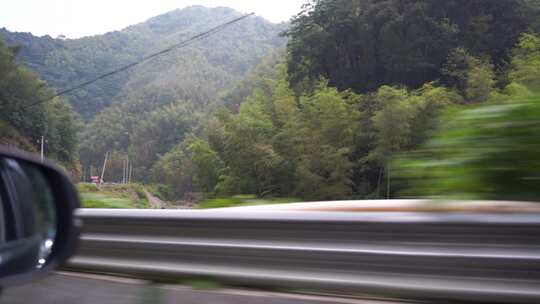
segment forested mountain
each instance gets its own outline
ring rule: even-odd
[[[210,109],[227,102],[220,99],[230,94],[241,79],[261,61],[284,47],[287,39],[279,35],[286,29],[287,24],[273,24],[259,17],[249,17],[206,39],[193,43],[188,48],[177,49],[123,72],[91,84],[64,96],[84,121],[79,133],[79,158],[86,173],[101,166],[104,154],[109,151],[124,159],[129,151],[137,164],[135,175],[148,177],[148,169],[160,156],[168,151],[199,123],[199,118]],[[60,91],[130,63],[185,40],[194,35],[242,15],[230,8],[206,8],[199,5],[169,12],[121,30],[101,35],[76,39],[54,39],[48,36],[36,37],[28,33],[13,33],[1,28],[0,36],[7,44],[17,48],[17,59],[30,69],[38,73],[48,85]],[[114,180],[116,172],[108,172],[114,175],[106,177]]]
[[[150,102],[165,104],[178,99],[188,100],[198,108],[215,99],[220,92],[230,87],[265,56],[285,43],[285,39],[278,36],[285,28],[285,24],[272,24],[259,17],[251,17],[206,40],[198,42],[188,48],[177,50],[135,68],[89,85],[66,96],[76,112],[86,119],[91,118],[105,108],[114,103],[136,98],[143,98]],[[50,85],[59,91],[139,59],[146,55],[158,51],[217,25],[235,18],[242,14],[228,8],[206,8],[199,5],[183,9],[175,10],[121,30],[101,35],[76,39],[54,39],[48,36],[36,37],[28,33],[14,33],[0,28],[0,36],[7,44],[20,46],[18,58]]]
[[[48,157],[54,159],[72,172],[76,172],[78,167],[77,144],[77,126],[70,105],[64,100],[58,97],[52,99],[54,91],[49,87],[34,73],[16,62],[15,58],[18,50],[16,47],[8,47],[0,40],[0,145],[14,146],[25,150],[34,152],[38,150],[42,136],[46,138],[46,148]]]
[[[96,174],[103,164],[103,156],[109,152],[106,180],[117,181],[121,179],[123,162],[128,158],[133,165],[134,181],[158,184],[164,197],[174,200],[199,192],[208,197],[252,193],[260,197],[291,196],[307,200],[394,197],[401,195],[473,197],[477,198],[538,199],[538,125],[537,119],[540,84],[540,0],[306,0],[306,4],[289,25],[275,25],[258,18],[244,20],[216,36],[85,88],[67,97],[74,107],[86,120],[80,133],[79,158],[86,173]],[[192,7],[165,14],[117,32],[74,40],[62,40],[1,31],[8,43],[21,45],[18,58],[40,74],[51,86],[61,89],[184,39],[194,33],[238,16],[232,9]],[[510,173],[513,187],[525,175],[527,182],[500,195]],[[19,115],[9,115],[3,119],[13,125],[21,122]],[[532,161],[518,166],[511,168],[521,158]]]

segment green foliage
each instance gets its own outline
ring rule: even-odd
[[[232,198],[218,198],[206,200],[198,204],[198,208],[205,209],[219,208],[223,208],[237,206],[241,206],[246,205],[244,201],[238,198],[230,197]]]
[[[26,136],[32,136],[37,139],[42,134],[46,124],[46,104],[39,104],[31,109],[27,108],[28,105],[38,102],[43,99],[51,96],[53,92],[49,89],[45,87],[43,82],[33,73],[23,66],[19,65],[15,60],[15,55],[12,48],[8,48],[4,43],[0,41],[0,70],[3,72],[0,75],[0,106],[1,104],[0,119],[7,124],[15,128],[21,133]]]
[[[140,181],[151,182],[149,170],[161,155],[183,140],[184,133],[198,126],[201,114],[228,102],[226,96],[242,77],[265,57],[284,45],[285,39],[277,35],[285,28],[286,24],[272,24],[259,17],[251,17],[208,39],[165,55],[67,94],[67,100],[85,121],[80,135],[80,160],[85,172],[97,173],[100,169],[106,152],[131,156],[134,166],[133,177]],[[226,21],[237,17],[241,14],[229,8],[208,8],[194,6],[161,15],[119,31],[77,39],[54,39],[48,36],[36,37],[28,33],[14,33],[0,28],[0,36],[10,45],[17,46],[19,60],[37,72],[49,84],[59,90],[63,90],[107,72],[138,60],[142,57],[155,52]],[[40,109],[36,109],[21,116],[9,109],[13,119],[18,119],[15,129],[34,136],[27,141],[32,142],[38,139],[45,123]],[[73,134],[67,132],[61,122],[72,123],[59,117],[59,130],[51,130],[51,136],[64,140],[55,146],[57,158],[65,162],[68,156],[77,158],[71,149]],[[169,110],[166,106],[183,104],[186,110],[175,124],[172,113],[168,117],[162,112]],[[44,89],[41,97],[35,94],[23,98],[29,102],[46,96]],[[122,171],[115,168],[109,172],[115,180]],[[58,107],[50,115],[59,116],[62,111]],[[21,145],[20,140],[10,140]],[[32,125],[24,125],[33,120]],[[160,123],[161,118],[167,123]]]
[[[70,105],[64,102],[60,98],[55,98],[48,103],[47,108],[47,112],[48,122],[46,136],[48,143],[47,147],[49,151],[49,156],[65,164],[74,164],[78,159],[76,152],[78,148],[78,140],[77,136],[78,128]]]
[[[463,96],[467,87],[468,76],[470,68],[472,56],[467,52],[467,50],[461,47],[460,47],[450,50],[446,60],[441,70],[442,78],[443,82],[448,85],[457,89]]]
[[[217,152],[225,165],[216,189],[221,193],[256,193],[261,196],[270,194],[285,193],[291,189],[291,180],[294,169],[291,165],[291,160],[284,158],[279,152],[279,145],[285,143],[276,139],[285,136],[283,126],[290,121],[295,110],[294,99],[290,93],[284,76],[285,72],[283,65],[278,67],[278,74],[282,77],[274,78],[266,78],[261,86],[255,90],[242,104],[237,115],[232,115],[224,110],[217,113],[218,122],[221,126],[214,129],[220,132],[210,131],[208,137],[212,148]]]
[[[441,69],[454,48],[461,47],[475,57],[490,57],[497,67],[503,66],[509,59],[510,51],[521,33],[537,22],[538,4],[531,1],[514,0],[502,1],[478,0],[454,0],[450,1],[426,0],[390,1],[368,0],[361,1],[345,0],[310,0],[292,21],[291,27],[285,34],[289,37],[287,59],[290,83],[298,92],[307,90],[322,77],[327,78],[330,85],[342,90],[351,89],[357,92],[369,92],[377,90],[381,85],[402,85],[416,89],[427,82],[442,78]],[[474,79],[473,86],[484,86],[483,82]],[[458,59],[454,64],[461,64]],[[480,79],[486,79],[484,74]]]
[[[223,168],[223,164],[217,153],[211,149],[207,142],[197,138],[189,137],[162,156],[159,159],[154,165],[151,171],[153,180],[161,184],[155,189],[161,198],[173,199],[182,198],[187,194],[191,192],[203,192],[209,195],[213,194],[219,179],[219,175]]]
[[[217,172],[220,178],[214,188],[206,187],[205,192],[212,191],[221,196],[242,193],[254,193],[259,197],[296,196],[309,200],[378,196],[377,188],[384,184],[382,170],[391,156],[395,153],[412,149],[425,141],[437,126],[439,112],[449,105],[462,103],[462,97],[452,90],[429,83],[416,90],[383,86],[377,92],[361,95],[348,91],[339,92],[324,81],[320,82],[307,93],[297,96],[288,86],[285,66],[280,64],[271,72],[260,74],[251,94],[245,98],[236,114],[224,109],[217,111],[214,118],[207,121],[202,133],[204,140],[197,140],[200,152],[186,154],[194,163],[197,157],[204,160],[194,167],[209,166],[204,170],[213,182]],[[239,203],[218,199],[214,202],[218,205]]]
[[[298,125],[291,128],[296,144],[296,154],[298,158],[297,177],[298,181],[295,193],[309,199],[326,199],[346,197],[351,194],[351,177],[353,165],[348,156],[353,149],[355,135],[358,131],[359,126],[357,122],[360,114],[356,107],[346,102],[336,89],[327,87],[325,83],[312,95],[301,98],[300,103],[301,110],[298,115],[299,121]]]
[[[486,101],[490,96],[494,89],[495,83],[495,79],[494,66],[486,60],[481,60],[469,54],[464,48],[460,47],[450,51],[446,61],[441,71],[443,82],[448,85],[457,89],[465,98],[467,102],[473,103]]]
[[[490,102],[466,109],[453,108],[445,116],[444,123],[427,144],[417,151],[397,158],[396,162],[403,195],[438,197],[494,199],[538,200],[537,170],[540,165],[540,161],[537,156],[540,146],[535,138],[538,131],[538,116],[540,112],[540,97],[526,88],[527,84],[534,90],[538,88],[536,80],[540,75],[540,71],[535,68],[539,57],[540,41],[535,34],[524,34],[513,51],[512,63],[509,73],[509,79],[514,81],[499,92],[495,91],[488,92]]]
[[[307,199],[321,199],[333,197],[344,197],[351,193],[351,185],[352,163],[349,156],[354,147],[354,139],[359,127],[358,120],[360,113],[354,104],[347,102],[345,97],[323,82],[310,94],[302,96],[297,100],[287,84],[285,66],[278,65],[274,74],[259,81],[260,84],[242,104],[237,115],[222,111],[217,113],[218,122],[214,121],[212,130],[207,132],[210,146],[224,164],[219,181],[215,189],[219,194],[254,193],[259,197],[272,196],[284,196],[294,194]]]
[[[188,151],[185,150],[185,145],[179,144],[159,158],[152,168],[151,171],[153,181],[167,186],[161,186],[156,188],[160,198],[164,197],[168,199],[183,197],[185,193],[193,192],[194,190],[193,180],[194,170],[194,166],[192,161],[188,155]]]
[[[32,142],[30,138],[26,138],[13,127],[0,119],[0,143],[1,145],[18,147],[20,149],[31,152],[36,152],[37,148],[34,142]]]
[[[374,143],[370,148],[363,151],[359,158],[358,164],[355,169],[357,176],[368,175],[368,179],[364,178],[357,182],[358,195],[366,195],[371,190],[376,191],[375,196],[380,197],[381,184],[388,186],[390,172],[389,160],[394,154],[412,149],[423,143],[437,126],[440,111],[449,105],[460,103],[462,99],[458,94],[443,87],[436,87],[431,82],[417,90],[409,91],[405,89],[383,86],[376,92],[366,98],[372,99],[374,107],[369,114],[370,119],[363,123],[363,128],[368,135],[363,137],[357,144],[366,146],[370,141]],[[386,182],[382,181],[384,176]]]
[[[147,180],[143,174],[149,170],[158,158],[166,153],[183,140],[185,136],[191,129],[196,119],[193,109],[181,101],[180,101],[158,108],[147,115],[146,119],[138,123],[130,135],[130,144],[129,149],[137,168],[135,172],[141,180]]]
[[[279,50],[264,57],[258,65],[254,67],[231,89],[227,91],[221,99],[222,102],[225,107],[233,112],[237,113],[242,102],[257,89],[268,85],[266,79],[275,77],[277,72],[275,66],[284,62],[284,52],[280,48]]]
[[[495,76],[493,71],[493,67],[491,64],[484,62],[470,56],[469,61],[470,68],[467,74],[467,77],[465,93],[465,98],[470,102],[482,102],[487,101],[489,97],[494,88],[495,80],[494,81]]]
[[[527,85],[534,90],[538,89],[536,80],[540,75],[540,71],[535,67],[539,58],[540,41],[535,34],[524,34],[513,51],[512,64],[509,73],[509,79],[513,81],[500,91],[495,91],[490,87],[493,77],[487,66],[474,58],[468,57],[467,61],[469,66],[465,68],[467,80],[465,94],[471,101],[475,101],[469,93],[471,89],[483,92],[479,102],[489,98],[489,102],[465,109],[455,108],[448,111],[441,127],[421,149],[398,157],[393,166],[398,168],[396,175],[400,180],[396,185],[402,189],[401,194],[410,196],[439,197],[473,199],[493,199],[538,200],[537,172],[540,162],[537,156],[540,147],[536,138],[539,123],[537,118],[540,113],[540,96],[527,89]],[[478,86],[470,85],[471,79],[483,79],[476,83],[485,83]]]
[[[392,198],[397,192],[435,196],[535,199],[534,182],[535,156],[528,155],[536,148],[534,138],[538,99],[532,92],[540,86],[540,40],[534,30],[539,30],[540,5],[538,1],[434,0],[381,1],[377,0],[309,0],[284,34],[289,38],[286,54],[278,50],[284,41],[275,34],[286,25],[273,25],[252,17],[213,38],[215,43],[201,43],[189,49],[179,50],[110,79],[107,85],[97,83],[69,96],[71,103],[88,121],[81,135],[80,158],[86,172],[98,172],[105,154],[110,151],[105,180],[120,181],[125,158],[134,163],[133,179],[152,184],[151,191],[164,200],[189,199],[192,193],[202,193],[202,208],[277,202],[276,197],[298,197],[304,200],[382,197],[381,188]],[[135,59],[237,14],[229,9],[192,7],[162,15],[121,31],[99,36],[66,41],[0,31],[10,43],[21,43],[19,58],[57,88],[64,88],[73,80],[79,81]],[[45,130],[50,141],[50,154],[63,162],[75,162],[77,124],[69,107],[60,98],[25,113],[14,97],[35,101],[52,94],[35,75],[15,63],[14,50],[0,46],[0,68],[17,72],[0,74],[0,97],[6,110],[0,114],[0,130],[10,138],[25,136],[17,144],[35,148],[37,130]],[[129,197],[98,191],[87,197],[87,205],[120,206]],[[127,193],[136,204],[144,199],[144,188],[115,189]],[[392,164],[391,159],[404,153],[414,155]],[[441,125],[440,113],[454,108]],[[530,169],[518,161],[531,156]],[[239,193],[251,193],[256,197],[233,196]],[[501,196],[498,189],[507,189],[508,196]],[[528,179],[516,186],[520,175]],[[506,173],[510,186],[502,184]]]
[[[45,151],[48,158],[55,159],[71,171],[76,170],[77,159],[76,155],[77,145],[77,125],[70,106],[60,99],[55,98],[46,103],[41,101],[50,99],[55,92],[46,86],[44,82],[40,80],[36,74],[16,62],[14,48],[9,48],[0,40],[0,92],[0,124],[3,131],[0,136],[3,143],[24,149],[35,151],[39,145],[38,141],[43,135],[46,139]]]
[[[194,44],[188,48],[175,51],[125,72],[120,73],[69,94],[68,98],[75,110],[86,119],[90,119],[108,106],[146,96],[149,102],[185,100],[201,107],[218,97],[219,93],[231,86],[252,67],[256,65],[264,56],[286,42],[277,35],[286,27],[282,24],[272,24],[259,17],[252,17],[237,24],[207,40]],[[9,45],[20,45],[19,58],[40,75],[48,83],[59,90],[63,90],[107,72],[138,60],[142,57],[165,48],[224,22],[238,17],[240,13],[228,8],[207,8],[200,6],[194,6],[183,9],[172,11],[119,31],[77,39],[54,39],[48,36],[36,37],[28,33],[14,33],[0,28],[0,37],[6,40]]]
[[[196,206],[201,209],[222,208],[240,206],[267,205],[268,204],[278,204],[291,203],[301,201],[297,198],[285,197],[275,198],[271,198],[259,199],[252,195],[234,195],[236,196],[229,197],[209,199],[202,201]]]
[[[463,98],[457,93],[444,87],[437,87],[432,83],[428,83],[412,93],[411,103],[413,108],[414,116],[410,124],[410,136],[408,148],[414,148],[425,142],[431,135],[434,130],[438,127],[440,112],[449,106],[462,103]]]
[[[188,149],[191,155],[191,159],[196,169],[194,177],[194,180],[202,192],[213,193],[218,182],[220,172],[223,168],[223,164],[217,153],[211,149],[207,142],[199,139],[195,139],[189,144]]]
[[[409,144],[411,126],[410,125],[413,115],[412,103],[408,100],[409,96],[405,89],[397,89],[387,86],[383,86],[377,91],[376,98],[381,109],[374,114],[373,119],[373,123],[376,130],[377,146],[375,152],[379,158],[385,160],[393,153],[401,150]]]
[[[399,176],[406,181],[408,187],[404,194],[413,196],[444,197],[468,199],[538,200],[540,196],[539,187],[540,153],[540,145],[537,139],[540,129],[540,95],[535,95],[527,99],[511,97],[503,104],[496,103],[484,105],[462,110],[455,110],[448,113],[441,129],[423,148],[397,161],[399,168]]]
[[[135,183],[131,183],[133,184],[129,184],[139,199],[142,200],[146,199],[146,195],[144,186],[141,184]]]
[[[509,79],[512,81],[517,82],[529,87],[537,89],[540,88],[540,39],[538,35],[530,33],[524,33],[520,39],[517,48],[514,49],[512,61],[511,60],[512,68],[509,74]]]
[[[174,196],[172,193],[171,186],[162,184],[147,184],[148,185],[145,185],[146,189],[153,195],[164,201],[169,200],[174,198]]]
[[[83,129],[80,135],[81,140],[80,157],[84,165],[92,164],[99,168],[102,164],[105,153],[111,151],[119,151],[126,150],[129,144],[129,132],[132,128],[133,122],[130,115],[125,115],[125,109],[115,108],[110,108],[105,110]]]

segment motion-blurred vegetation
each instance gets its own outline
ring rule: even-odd
[[[237,195],[230,197],[208,199],[204,200],[196,206],[201,209],[218,208],[232,207],[239,206],[251,206],[260,205],[275,204],[292,203],[302,201],[297,198],[289,198],[285,197],[277,198],[266,198],[262,199],[258,198],[254,195]]]
[[[497,199],[538,201],[540,196],[540,95],[537,94],[528,98],[521,97],[510,98],[506,103],[495,103],[462,110],[453,110],[446,114],[440,131],[422,148],[397,161],[395,165],[398,169],[395,174],[403,179],[403,195],[467,199]]]
[[[463,109],[453,108],[447,112],[439,129],[428,142],[416,151],[397,159],[394,166],[398,168],[396,175],[401,179],[402,195],[468,199],[540,200],[540,90],[540,39],[534,34],[523,34],[513,53],[509,78],[512,82],[501,92],[492,92],[489,102]]]

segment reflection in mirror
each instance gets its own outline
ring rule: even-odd
[[[56,216],[52,191],[41,169],[29,162],[3,157],[0,161],[0,274],[14,274],[42,267],[46,264],[53,247],[56,234]]]

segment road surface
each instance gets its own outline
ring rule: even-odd
[[[93,304],[97,303],[118,304],[140,304],[144,303],[161,304],[171,304],[175,303],[184,304],[397,304],[397,302],[370,300],[345,299],[329,297],[290,294],[239,289],[199,289],[178,285],[152,285],[142,280],[138,280],[96,275],[92,275],[64,272],[60,272],[33,283],[4,290],[0,298],[0,304],[25,304],[29,303],[52,304]]]

